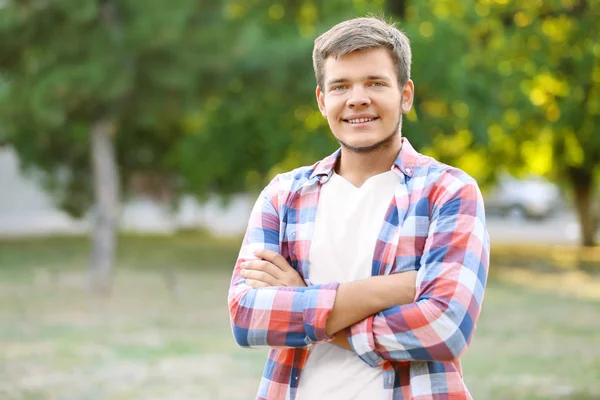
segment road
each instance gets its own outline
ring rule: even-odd
[[[495,216],[489,216],[487,220],[487,227],[492,243],[522,243],[567,244],[578,244],[580,239],[579,224],[575,215],[570,213],[566,213],[543,221],[518,221],[505,219]]]

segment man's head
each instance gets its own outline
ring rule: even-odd
[[[321,35],[315,40],[312,57],[317,84],[323,90],[325,70],[325,60],[330,57],[337,59],[352,52],[382,47],[388,49],[395,68],[399,87],[403,87],[410,78],[412,54],[409,41],[406,35],[395,26],[381,19],[373,17],[364,17],[344,21],[336,25]]]
[[[332,132],[344,149],[360,153],[368,153],[393,143],[400,144],[401,113],[408,113],[412,106],[414,87],[410,77],[411,52],[407,37],[395,27],[377,18],[358,18],[340,23],[316,39],[313,54],[313,60],[317,82],[316,96],[321,112],[328,122]]]

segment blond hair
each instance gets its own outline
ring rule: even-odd
[[[324,91],[324,70],[325,60],[329,57],[338,58],[352,52],[382,47],[387,48],[391,56],[396,70],[398,82],[401,88],[410,79],[411,59],[412,58],[409,40],[405,34],[393,24],[378,17],[369,16],[344,21],[336,25],[315,39],[312,57],[316,80],[320,88]]]

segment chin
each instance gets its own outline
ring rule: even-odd
[[[373,141],[365,142],[363,141],[359,142],[355,142],[349,141],[347,142],[340,142],[341,146],[346,149],[353,152],[358,153],[370,153],[376,150],[380,147],[378,146],[379,142]]]
[[[375,145],[385,139],[387,138],[383,137],[376,137],[369,135],[349,135],[345,137],[340,137],[340,141],[352,147],[367,147]],[[362,137],[356,137],[358,136],[364,136]]]
[[[369,148],[374,146],[379,142],[377,141],[348,141],[343,143],[349,146],[349,147],[358,148]]]
[[[399,132],[396,131],[387,136],[362,134],[346,135],[340,137],[336,137],[341,146],[351,151],[358,153],[371,153],[382,149],[387,148],[395,142],[395,138],[399,137]]]

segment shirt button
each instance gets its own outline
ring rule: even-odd
[[[409,175],[411,172],[411,168],[406,168],[406,171]]]

